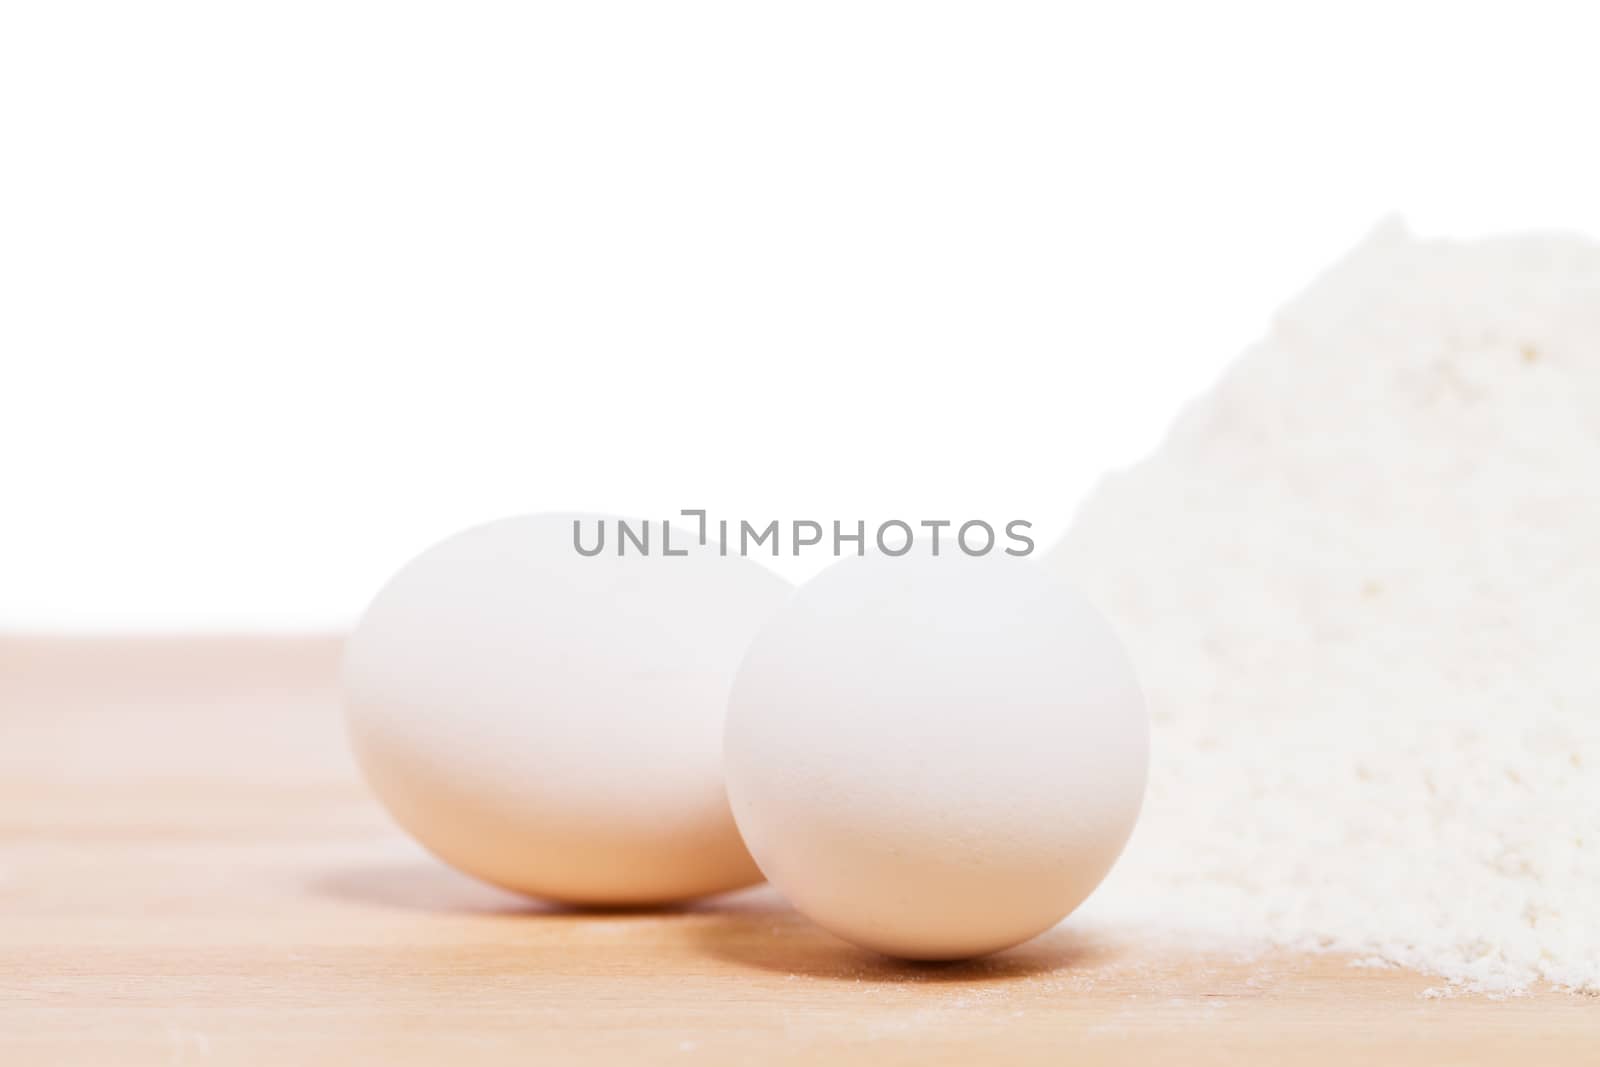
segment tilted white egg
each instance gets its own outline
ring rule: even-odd
[[[757,635],[734,683],[726,734],[726,773],[733,812],[747,844],[766,877],[803,913],[840,937],[889,955],[929,959],[963,958],[1003,949],[1050,928],[1083,901],[1109,871],[1132,830],[1142,801],[1148,761],[1148,723],[1133,669],[1109,626],[1080,596],[1025,559],[921,554],[845,560],[803,586]]]
[[[582,904],[653,903],[727,890],[760,880],[730,817],[722,777],[721,738],[731,678],[753,633],[791,594],[789,583],[751,561],[693,545],[693,534],[672,530],[686,557],[660,554],[661,523],[651,523],[655,553],[618,555],[614,524],[604,553],[586,558],[574,548],[573,521],[583,520],[585,547],[594,544],[599,516],[548,514],[511,518],[470,529],[432,548],[404,567],[378,594],[347,643],[344,678],[348,726],[358,760],[371,786],[401,825],[443,860],[479,878],[524,893]]]

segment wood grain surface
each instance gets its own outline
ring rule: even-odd
[[[825,1063],[1338,1064],[1373,1062],[1517,1065],[1600,1064],[1600,999],[1545,993],[1508,1000],[1422,997],[1429,979],[1328,957],[1221,955],[1165,943],[1158,935],[1066,924],[1028,946],[962,965],[905,965],[862,953],[813,928],[764,888],[674,911],[584,914],[548,908],[478,885],[431,860],[393,828],[360,784],[346,753],[334,686],[335,638],[80,640],[0,637],[0,1065],[279,1064]]]

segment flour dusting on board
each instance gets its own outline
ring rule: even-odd
[[[1467,244],[1417,240],[1387,224],[1282,313],[1269,334],[1183,415],[1155,456],[1103,482],[1051,559],[1110,615],[1140,668],[1155,725],[1152,778],[1144,821],[1092,910],[1150,918],[1197,916],[1213,931],[1411,967],[1446,979],[1450,989],[1506,994],[1541,984],[1600,993],[1600,247],[1569,235],[1528,235]]]

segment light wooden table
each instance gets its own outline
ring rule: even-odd
[[[569,914],[479,886],[431,861],[390,825],[358,781],[346,753],[334,685],[334,639],[86,641],[0,638],[0,1065],[277,1064],[660,1063],[1211,1063],[1340,1064],[1383,1061],[1503,1065],[1600,1064],[1600,999],[1547,994],[1507,1001],[1421,998],[1430,981],[1414,975],[1354,968],[1338,958],[1221,959],[1070,922],[1032,945],[964,965],[908,966],[863,954],[808,925],[766,889],[667,913]]]

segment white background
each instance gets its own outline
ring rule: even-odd
[[[1030,517],[1047,544],[1100,472],[1151,449],[1176,409],[1268,325],[1272,311],[1387,214],[1400,211],[1418,232],[1462,236],[1533,226],[1600,231],[1600,31],[1589,4],[685,3],[53,3],[0,5],[0,626],[50,628],[327,626],[346,622],[397,564],[454,528],[511,512],[579,507],[657,516],[696,505],[733,518]],[[822,559],[781,563],[800,578]]]

